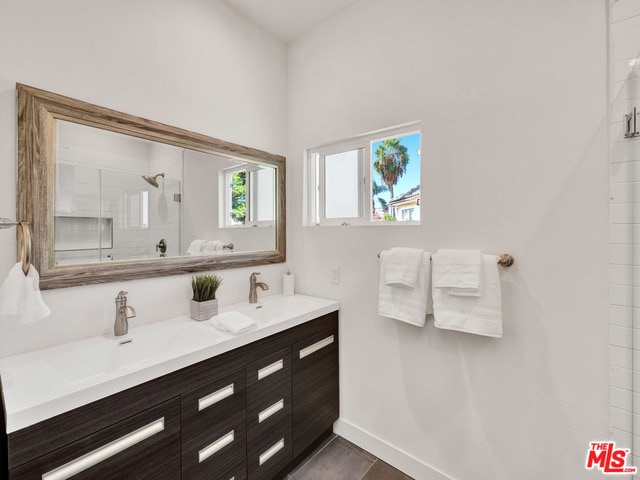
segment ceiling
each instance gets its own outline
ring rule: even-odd
[[[286,42],[290,41],[351,6],[360,0],[223,0],[228,4],[257,24],[263,27],[274,36]]]

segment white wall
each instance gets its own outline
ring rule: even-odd
[[[640,370],[634,360],[640,347],[634,340],[640,332],[638,321],[638,261],[637,250],[640,240],[638,236],[640,222],[637,215],[639,184],[638,167],[640,163],[640,136],[630,140],[623,137],[623,117],[635,107],[640,110],[640,36],[638,36],[640,23],[640,2],[633,0],[619,0],[612,5],[610,20],[611,111],[610,126],[610,301],[610,418],[613,438],[617,444],[633,448],[634,455],[631,465],[640,466],[640,432],[634,432],[634,425],[639,426],[638,397],[640,390]]]
[[[0,6],[0,195],[0,217],[14,217],[16,193],[16,116],[15,83],[19,82],[100,105],[277,154],[286,154],[287,143],[286,46],[218,0],[138,0],[113,0],[44,2],[35,0],[3,0]],[[53,312],[49,319],[34,325],[18,326],[13,318],[0,318],[0,357],[28,350],[112,331],[115,313],[114,300],[119,290],[128,290],[130,303],[138,311],[133,326],[188,313],[189,275],[46,291],[43,296]],[[225,282],[219,294],[222,305],[246,300],[250,268],[222,271]],[[0,231],[0,277],[4,277],[17,259],[14,229]],[[271,287],[270,294],[280,291],[284,265],[261,266],[262,277]]]
[[[437,470],[456,480],[483,480],[600,478],[600,474],[584,470],[588,442],[609,437],[607,408],[608,300],[607,263],[607,172],[606,7],[602,0],[487,0],[479,1],[369,0],[360,2],[289,45],[289,197],[290,261],[299,292],[337,298],[341,305],[341,432],[419,479],[443,478]],[[302,227],[302,160],[303,148],[414,120],[422,120],[422,225],[418,227]],[[421,329],[377,316],[378,251],[394,246],[437,248],[478,248],[493,254],[508,252],[515,256],[516,265],[502,271],[504,338],[499,340],[435,329],[431,321]],[[329,284],[329,266],[341,266],[341,284]]]

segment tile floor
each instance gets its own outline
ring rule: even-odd
[[[288,475],[287,480],[413,480],[413,479],[369,453],[340,437],[334,435],[325,442],[293,471]]]

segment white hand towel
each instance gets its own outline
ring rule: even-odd
[[[433,288],[447,288],[450,295],[469,296],[481,296],[481,281],[482,255],[480,250],[464,250],[442,249],[432,256],[433,264]]]
[[[210,321],[215,327],[221,330],[230,332],[236,335],[244,333],[252,329],[256,326],[256,322],[248,316],[236,311],[232,311],[223,313],[213,317]]]
[[[205,240],[200,239],[196,239],[191,242],[189,247],[187,250],[186,254],[189,255],[196,255],[200,254],[204,243],[205,243]]]
[[[424,250],[420,249],[395,247],[390,249],[386,257],[385,284],[390,287],[411,288],[416,288]]]
[[[431,311],[430,290],[431,277],[430,272],[430,252],[422,252],[416,288],[411,289],[407,288],[391,287],[385,283],[387,263],[390,254],[389,250],[380,253],[380,271],[379,294],[378,311],[379,315],[398,320],[417,326],[425,326],[426,316]]]
[[[462,296],[452,295],[444,288],[433,288],[434,325],[439,328],[453,330],[498,338],[502,338],[502,318],[501,291],[496,255],[483,255],[482,274],[482,294],[478,296]]]
[[[22,269],[22,263],[16,263],[10,270],[8,275],[0,287],[0,314],[11,315],[16,315],[22,312],[24,308],[24,300],[26,284],[26,277]]]
[[[39,275],[36,268],[31,264],[26,276],[24,300],[24,310],[18,323],[25,324],[35,322],[43,319],[49,316],[51,312],[47,305],[43,301],[39,287]]]

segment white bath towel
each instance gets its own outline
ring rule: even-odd
[[[500,283],[496,255],[483,255],[482,274],[482,291],[480,296],[462,296],[449,294],[446,288],[433,288],[434,325],[439,328],[453,330],[498,338],[502,338],[502,312]]]
[[[394,247],[389,250],[386,256],[385,282],[387,286],[391,287],[410,288],[416,288],[418,281],[418,277],[421,266],[423,250],[419,249],[399,247]]]
[[[16,263],[10,270],[8,275],[0,287],[0,314],[11,315],[21,314],[24,309],[24,300],[26,284],[26,277],[22,269],[22,263]]]
[[[191,242],[189,247],[187,250],[187,255],[198,255],[201,253],[203,245],[206,241],[201,239],[196,239]]]
[[[450,295],[469,296],[481,296],[481,282],[482,254],[480,250],[466,250],[442,249],[432,256],[433,263],[432,267],[433,271],[433,288],[447,288]]]
[[[244,333],[252,329],[257,325],[255,321],[249,317],[237,311],[231,311],[214,316],[210,321],[215,327],[223,331],[231,332],[236,335]]]
[[[43,301],[39,287],[39,274],[33,265],[31,265],[26,276],[24,299],[24,310],[18,323],[25,324],[35,322],[43,319],[49,316],[51,312],[47,305]]]
[[[431,312],[430,289],[431,278],[430,271],[430,252],[422,252],[416,287],[412,289],[408,288],[392,287],[386,284],[386,274],[387,264],[390,254],[389,250],[380,253],[380,274],[378,311],[379,315],[409,323],[418,326],[424,326],[426,321],[426,315]]]

